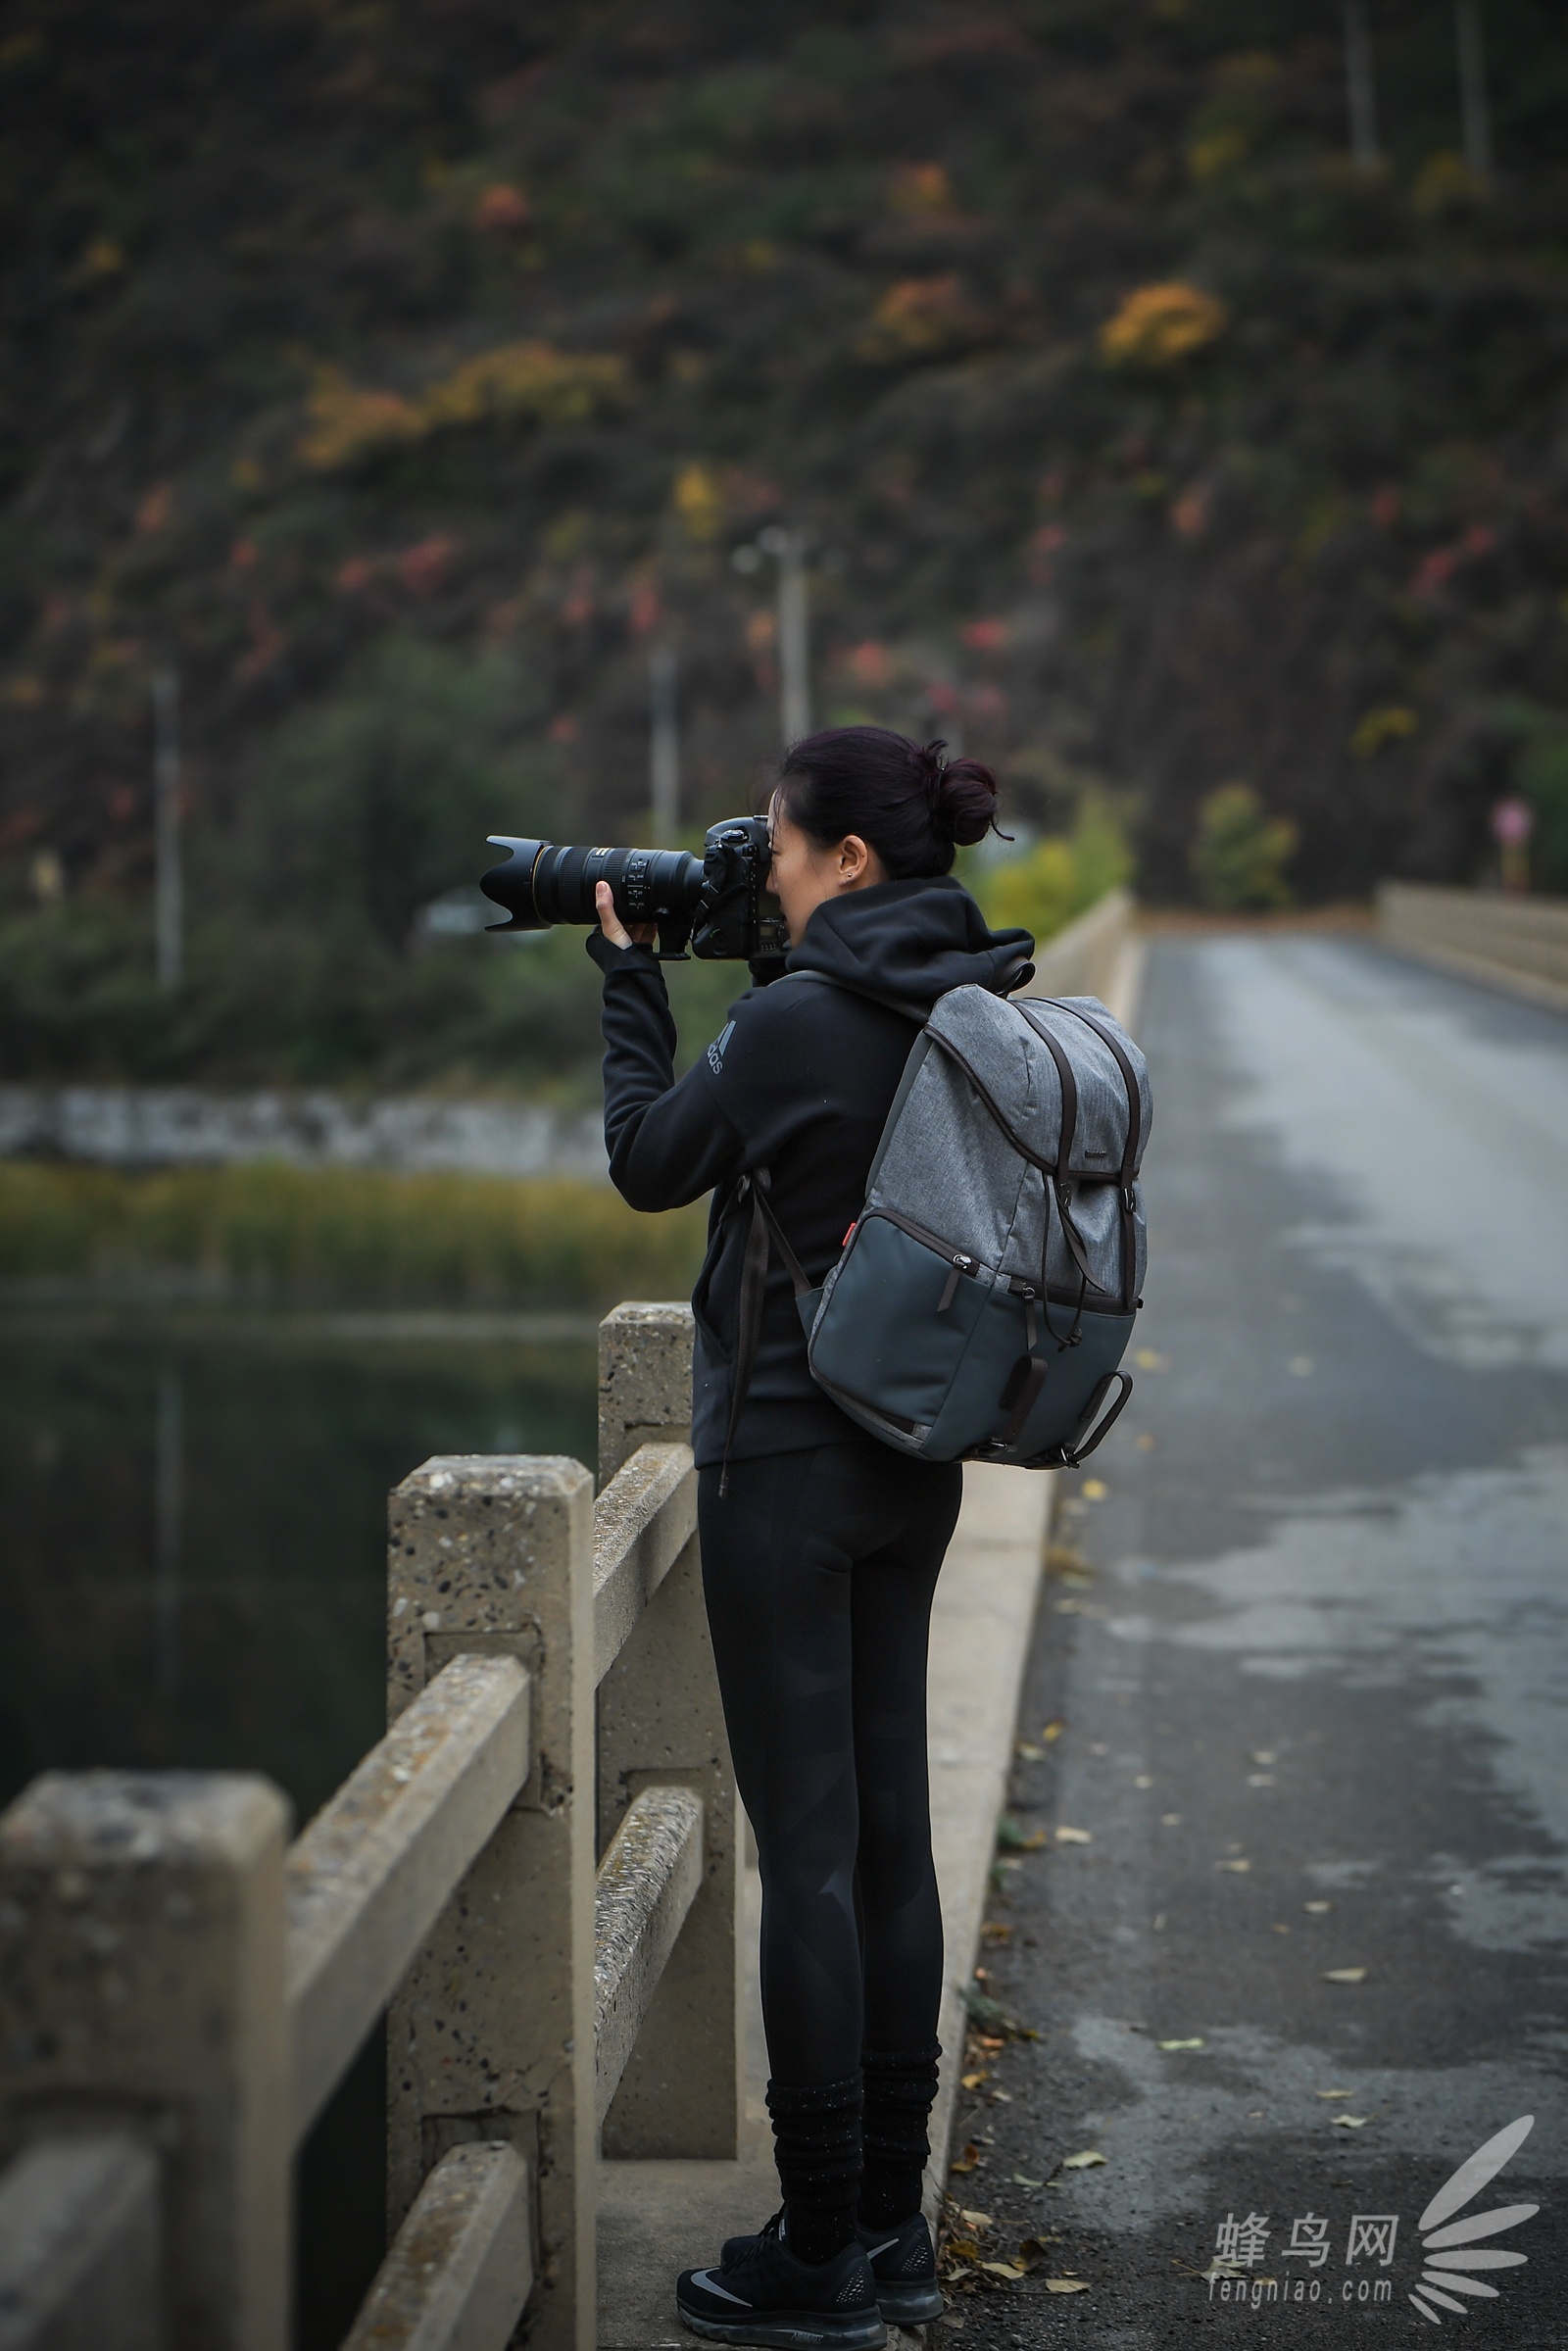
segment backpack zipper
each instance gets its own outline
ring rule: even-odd
[[[893,1224],[948,1262],[950,1271],[936,1311],[943,1314],[951,1307],[959,1277],[974,1275],[977,1261],[973,1254],[954,1248],[951,1244],[898,1211],[880,1206],[863,1211],[847,1238],[847,1246],[867,1218],[878,1216]]]

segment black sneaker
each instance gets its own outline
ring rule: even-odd
[[[884,2321],[902,2326],[921,2325],[944,2315],[945,2302],[937,2283],[936,2263],[929,2229],[921,2212],[899,2224],[875,2229],[860,2226],[858,2234],[871,2264],[875,2293]],[[722,2247],[721,2263],[726,2266],[746,2259],[760,2244],[783,2236],[783,2210],[770,2217],[760,2232],[730,2238]]]
[[[797,2259],[783,2240],[782,2216],[775,2216],[758,2235],[728,2241],[718,2267],[681,2273],[676,2289],[678,2315],[688,2329],[709,2340],[741,2345],[832,2346],[834,2351],[879,2351],[887,2336],[865,2247],[856,2240],[825,2263],[810,2266]]]
[[[923,2214],[918,2212],[902,2223],[879,2229],[858,2228],[858,2236],[870,2262],[877,2300],[885,2322],[908,2327],[934,2320],[944,2315],[945,2303],[937,2282],[936,2263],[929,2229]]]

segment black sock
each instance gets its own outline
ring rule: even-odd
[[[919,2049],[892,2052],[867,2050],[862,2053],[864,2155],[858,2213],[862,2224],[876,2229],[901,2223],[919,2210],[929,2150],[927,2120],[937,2091],[940,2044],[934,2041]]]
[[[815,2265],[829,2260],[855,2237],[861,2167],[860,2126],[862,2086],[859,2075],[822,2085],[788,2087],[769,2082],[766,2098],[775,2139],[775,2153],[786,2209],[786,2246],[802,2261]]]

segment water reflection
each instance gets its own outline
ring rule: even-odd
[[[46,1767],[259,1768],[285,1789],[302,1823],[384,1730],[385,1494],[411,1468],[435,1452],[551,1451],[594,1461],[595,1361],[592,1341],[499,1337],[496,1320],[356,1316],[329,1323],[16,1324],[0,1340],[0,1476],[7,1641],[0,1645],[0,1803]],[[379,2042],[362,2059],[318,2126],[301,2167],[301,2351],[339,2343],[382,2249],[382,2078]]]

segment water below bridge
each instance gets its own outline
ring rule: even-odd
[[[104,1765],[264,1770],[285,1790],[303,1824],[384,1732],[385,1494],[430,1453],[522,1450],[595,1457],[596,1366],[591,1320],[572,1338],[539,1338],[563,1318],[372,1314],[159,1317],[79,1308],[71,1313],[12,1312],[0,1326],[0,1507],[4,1521],[5,1641],[0,1642],[0,1804],[41,1769]],[[334,2351],[384,2251],[384,2097],[381,2039],[376,2035],[313,2132],[300,2171],[300,2351]]]

